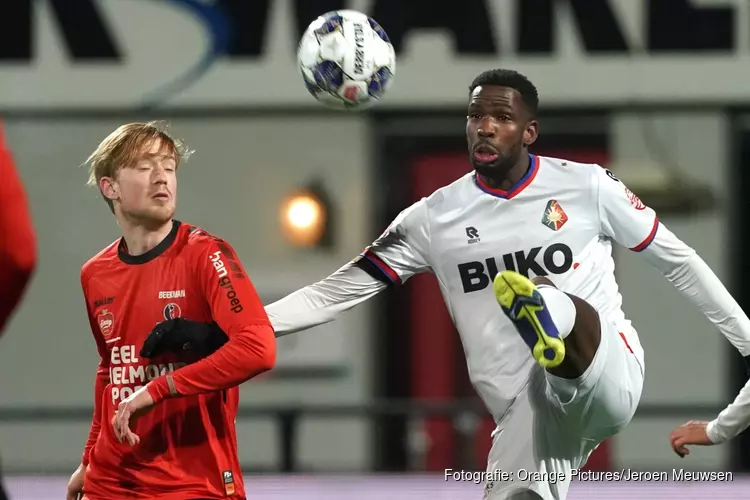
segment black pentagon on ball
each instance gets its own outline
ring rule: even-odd
[[[341,28],[343,23],[343,19],[341,15],[337,14],[336,11],[323,15],[325,21],[321,27],[315,30],[316,35],[323,35],[328,34],[337,30]]]
[[[393,76],[389,68],[383,66],[374,73],[368,85],[368,94],[375,98],[380,98],[386,90],[386,86]]]
[[[320,88],[331,91],[342,86],[344,81],[344,71],[338,64],[332,61],[323,61],[315,66],[313,73],[316,83]]]
[[[383,40],[388,43],[390,43],[389,37],[381,26],[372,18],[368,18],[369,23],[374,32]]]

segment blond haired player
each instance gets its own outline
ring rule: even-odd
[[[110,500],[118,498],[179,499],[245,499],[245,491],[237,450],[235,420],[239,399],[239,384],[272,368],[275,362],[275,339],[271,325],[249,277],[229,244],[199,228],[175,219],[178,168],[187,150],[161,127],[151,123],[130,123],[112,132],[89,158],[92,185],[98,186],[123,235],[84,264],[80,277],[88,317],[99,355],[94,394],[95,412],[80,466],[70,479],[67,499],[75,499],[81,492],[87,500]],[[179,348],[152,355],[140,347],[157,325],[192,325],[215,323],[224,331],[230,340],[203,360],[194,351]]]

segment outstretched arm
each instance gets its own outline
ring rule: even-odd
[[[386,231],[356,259],[342,267],[327,278],[298,290],[266,307],[266,311],[278,337],[317,326],[332,321],[348,310],[372,297],[390,286],[403,283],[415,274],[428,271],[429,242],[426,200],[421,200],[400,213]]]
[[[618,180],[614,176],[599,172],[597,176],[600,217],[604,234],[612,238],[620,244],[640,253],[668,279],[683,295],[687,297],[732,344],[744,356],[750,355],[750,320],[708,265],[698,256],[694,250],[678,238],[660,221],[653,210],[644,204]]]
[[[651,244],[643,252],[644,257],[662,272],[665,277],[704,314],[743,356],[750,356],[750,320],[716,275],[695,251],[679,239],[663,224],[659,223],[656,236]]]
[[[640,253],[653,265],[685,296],[694,304],[746,359],[750,361],[750,320],[716,275],[697,253],[660,222],[652,209],[644,205],[640,200],[612,175],[604,175],[598,174],[598,192],[603,232],[620,243]],[[750,387],[746,386],[734,401],[712,422],[689,422],[674,431],[671,437],[672,446],[679,455],[687,454],[686,444],[708,445],[721,443],[734,437],[750,425]]]
[[[657,235],[651,245],[643,251],[644,255],[653,265],[659,268],[667,279],[693,303],[748,361],[750,357],[750,319],[707,264],[693,250],[680,240],[664,226],[659,224]],[[712,422],[689,422],[674,431],[672,437],[673,448],[680,455],[687,454],[686,444],[706,445],[723,443],[733,438],[750,425],[750,386],[746,385],[734,401]]]
[[[330,322],[348,310],[372,297],[387,287],[386,283],[370,275],[353,261],[322,280],[296,291],[266,307],[266,312],[272,324],[277,337],[282,336]]]

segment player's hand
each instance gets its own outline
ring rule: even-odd
[[[132,447],[140,442],[139,436],[132,432],[130,428],[130,423],[149,411],[154,405],[154,401],[152,397],[145,386],[136,391],[129,397],[123,400],[119,405],[112,420],[113,429],[116,437],[120,443],[127,441]]]
[[[686,445],[695,445],[708,446],[713,445],[707,434],[707,428],[708,422],[704,421],[690,421],[673,430],[670,436],[670,439],[673,450],[681,457],[687,456],[690,452]]]
[[[210,355],[222,346],[228,341],[228,337],[216,323],[206,323],[188,320],[181,318],[176,318],[159,323],[150,333],[145,340],[140,351],[141,357],[152,359],[166,353],[174,353],[178,354],[190,352],[197,354],[201,358]]]
[[[85,466],[81,463],[70,478],[67,489],[66,500],[78,500],[82,496],[83,492],[84,481],[85,471]]]

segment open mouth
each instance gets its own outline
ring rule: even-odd
[[[486,144],[481,144],[474,147],[473,152],[473,156],[476,161],[480,163],[491,163],[497,160],[499,156],[498,152],[492,147]]]

